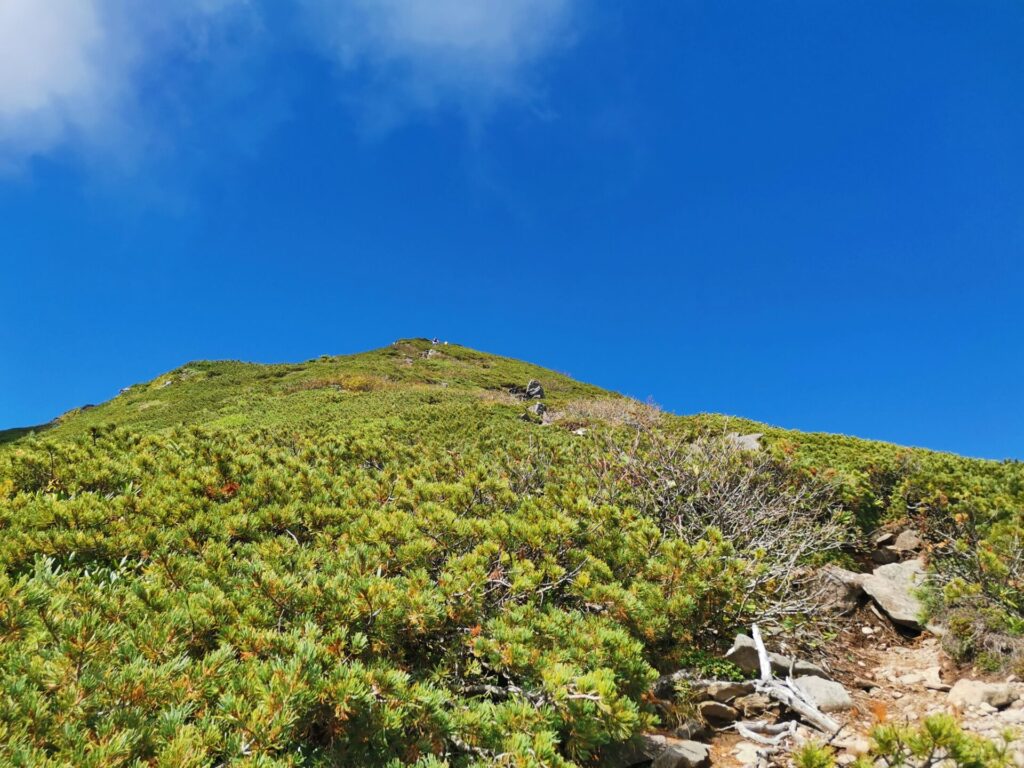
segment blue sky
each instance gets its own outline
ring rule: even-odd
[[[0,4],[0,427],[38,423],[192,359],[299,360],[381,346],[400,336],[432,335],[535,362],[682,412],[723,411],[794,428],[840,432],[994,458],[1024,456],[1024,6],[1017,0],[805,0],[759,1],[371,0],[192,0],[163,4],[110,0],[3,0]]]

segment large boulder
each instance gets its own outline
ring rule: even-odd
[[[545,397],[545,393],[543,388],[539,381],[535,380],[530,380],[527,385],[525,391],[525,395],[527,399],[541,399]]]
[[[733,645],[725,655],[725,659],[733,663],[746,673],[758,674],[760,669],[756,646],[752,638],[744,634],[738,634]],[[809,675],[830,679],[831,676],[818,666],[809,662],[794,659],[780,654],[769,652],[768,655],[773,674],[784,677],[789,675],[791,670],[793,675]]]
[[[1018,690],[1011,683],[990,683],[982,681],[966,679],[961,679],[953,686],[948,695],[950,703],[963,707],[985,704],[999,709],[1010,705],[1020,697]]]
[[[924,629],[921,620],[924,608],[915,592],[923,585],[926,575],[923,560],[917,559],[879,566],[863,580],[863,588],[893,622],[917,631]]]
[[[845,687],[836,682],[813,676],[806,676],[795,678],[794,683],[823,713],[848,710],[853,707],[853,701]]]
[[[652,768],[706,768],[710,765],[709,750],[706,745],[693,741],[676,741],[672,740],[662,753],[657,756],[652,763]]]

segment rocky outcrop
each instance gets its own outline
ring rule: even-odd
[[[875,569],[872,574],[863,579],[863,590],[871,596],[879,607],[893,622],[920,632],[924,628],[921,622],[924,607],[916,595],[917,590],[924,584],[925,570],[923,561],[916,559],[908,561],[883,565]]]

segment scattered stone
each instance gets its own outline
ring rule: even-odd
[[[851,613],[858,607],[860,598],[863,594],[863,575],[859,574],[834,566],[828,566],[821,570],[820,574],[822,585],[821,602],[823,609],[844,615]]]
[[[626,742],[610,745],[602,751],[601,765],[610,768],[630,768],[637,765],[649,763],[665,750],[669,740],[664,736],[656,734],[644,734]]]
[[[941,680],[941,670],[937,665],[924,671],[923,676],[923,685],[926,689],[938,691],[947,691],[951,690],[951,686]]]
[[[712,734],[706,724],[695,719],[688,719],[675,729],[674,734],[679,739],[694,741],[698,741],[710,738]]]
[[[891,532],[884,532],[875,537],[874,543],[877,549],[894,543],[897,537]]]
[[[867,739],[857,736],[852,736],[848,738],[832,740],[832,745],[838,749],[851,753],[856,756],[867,754],[870,750],[870,743]]]
[[[733,754],[739,763],[744,766],[752,765],[756,765],[758,761],[758,752],[759,748],[756,744],[746,741],[740,741],[734,746]]]
[[[736,721],[739,716],[739,712],[733,707],[723,703],[715,701],[706,701],[698,704],[698,710],[702,718],[713,725],[718,725],[729,724]]]
[[[865,578],[863,583],[864,589],[893,622],[912,629],[920,631],[923,627],[919,620],[924,608],[914,593],[924,581],[925,573],[923,562],[919,559],[883,565],[875,569],[871,575]]]
[[[899,553],[891,547],[887,546],[885,547],[880,547],[872,551],[871,556],[872,561],[879,565],[884,565],[899,562],[901,558]]]
[[[909,529],[900,533],[896,538],[892,546],[897,551],[903,553],[915,552],[919,551],[923,548],[924,542],[918,533],[913,530]]]
[[[825,713],[852,709],[853,701],[845,687],[836,682],[813,676],[804,676],[795,678],[794,682],[799,689],[811,699],[820,710]]]
[[[725,655],[725,659],[735,664],[743,671],[749,673],[759,673],[760,667],[756,647],[752,638],[744,634],[738,634],[732,647]],[[791,669],[793,675],[822,677],[831,680],[831,676],[820,667],[810,662],[795,660],[783,655],[769,652],[769,660],[773,673],[782,676],[789,676]]]
[[[545,394],[543,387],[536,379],[529,381],[525,387],[518,385],[507,385],[509,394],[522,400],[539,399],[544,398]],[[427,351],[432,353],[432,350]]]
[[[1000,709],[1008,706],[1021,697],[1011,684],[1003,683],[987,683],[982,681],[966,679],[961,679],[953,686],[948,695],[948,700],[952,703],[962,707],[974,706],[980,709],[988,707]]]
[[[655,758],[652,764],[652,768],[706,768],[710,766],[709,751],[707,746],[698,742],[683,740],[679,741],[673,740],[667,748]]]
[[[726,435],[726,439],[737,449],[743,451],[757,451],[761,449],[760,439],[764,435],[761,433],[754,433],[742,435],[735,432],[731,432]]]
[[[752,694],[740,697],[733,701],[732,705],[747,717],[759,714],[772,707],[772,700],[760,693],[752,693]]]
[[[835,760],[836,764],[840,766],[847,766],[857,761],[857,757],[854,755],[846,752],[836,755]]]
[[[741,682],[723,681],[714,681],[707,685],[705,692],[706,696],[716,701],[726,703],[738,697],[753,693],[754,689],[753,683],[748,681]]]

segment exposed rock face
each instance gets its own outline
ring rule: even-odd
[[[918,631],[923,629],[920,619],[924,608],[914,592],[923,584],[925,577],[924,563],[919,559],[882,565],[863,580],[864,591],[868,593],[893,622]]]
[[[839,683],[818,677],[806,676],[796,678],[794,682],[815,704],[824,713],[847,710],[853,707],[853,701],[846,689]]]
[[[709,751],[706,745],[692,741],[674,741],[653,761],[652,768],[706,768],[710,766]]]
[[[743,671],[749,673],[759,673],[759,664],[756,647],[752,638],[743,634],[738,634],[732,647],[725,655],[725,659],[735,664]],[[773,673],[784,677],[790,674],[792,668],[792,675],[815,676],[830,680],[830,676],[818,666],[809,662],[798,660],[772,652],[768,654]]]
[[[1020,697],[1018,690],[1011,683],[989,683],[975,680],[961,679],[953,686],[948,695],[949,702],[963,707],[985,704],[998,709],[1008,706]]]

